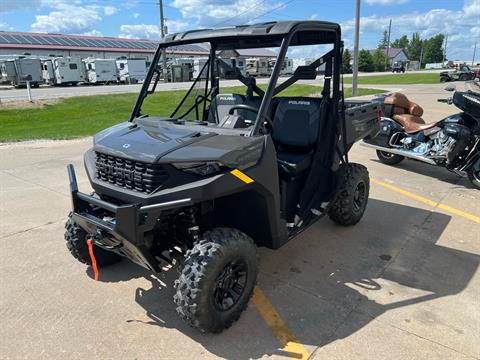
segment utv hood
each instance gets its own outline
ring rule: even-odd
[[[94,146],[93,150],[118,157],[149,163],[193,162],[200,161],[219,161],[228,166],[244,168],[255,164],[259,159],[262,153],[264,145],[264,136],[253,137],[241,136],[242,132],[198,125],[191,125],[187,123],[183,125],[175,125],[170,121],[152,119],[141,123],[135,123],[129,122],[118,124],[99,133],[94,137]]]

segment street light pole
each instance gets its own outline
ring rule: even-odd
[[[388,71],[389,64],[390,62],[389,53],[390,47],[391,29],[392,23],[392,19],[390,19],[389,26],[387,42],[386,53],[386,69],[384,70]]]
[[[354,61],[353,65],[352,84],[352,96],[357,96],[358,78],[358,72],[359,50],[359,42],[360,20],[360,0],[356,0],[356,15],[355,28],[354,51]]]
[[[160,9],[160,30],[161,38],[164,39],[165,35],[165,22],[163,10],[163,0],[159,0],[158,4]],[[164,82],[167,82],[167,67],[166,50],[164,47],[162,50],[162,71],[164,79]]]

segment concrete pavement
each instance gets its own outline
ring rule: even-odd
[[[258,285],[291,331],[313,359],[480,359],[480,224],[439,208],[439,202],[480,217],[480,192],[470,187],[468,181],[442,169],[410,161],[391,167],[379,163],[372,150],[355,146],[351,153],[351,160],[367,165],[372,179],[370,201],[364,218],[356,227],[341,228],[325,218],[277,251],[260,248],[261,270]],[[83,152],[91,146],[91,139],[80,140],[6,145],[0,146],[0,314],[2,321],[0,332],[0,357],[7,359],[201,359],[298,358],[298,354],[286,352],[275,335],[275,329],[269,328],[253,303],[231,328],[219,335],[203,335],[185,325],[175,314],[171,285],[176,275],[174,270],[167,271],[157,278],[127,260],[101,271],[99,282],[93,281],[91,271],[73,259],[65,248],[63,237],[63,224],[70,208],[65,165],[71,162],[76,166],[81,190],[89,191],[82,163]],[[408,95],[426,107],[427,119],[433,110],[446,115],[456,111],[453,107],[433,102],[444,94],[439,87]],[[381,182],[437,202],[434,207],[383,186]]]

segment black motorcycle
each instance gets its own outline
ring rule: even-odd
[[[361,145],[375,149],[380,162],[390,165],[395,165],[408,158],[443,167],[461,176],[467,176],[476,189],[480,189],[480,94],[472,91],[463,92],[457,91],[449,99],[441,99],[437,101],[452,104],[463,111],[447,117],[435,123],[426,124],[422,118],[423,110],[419,105],[412,102],[400,93],[394,93],[384,98],[384,114],[380,121],[380,131],[374,136],[366,138],[362,141]]]

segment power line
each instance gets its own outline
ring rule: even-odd
[[[272,9],[258,16],[251,19],[252,20],[253,20],[266,15],[276,10],[277,9],[284,7],[294,1],[296,0],[289,0]]]
[[[268,0],[263,0],[259,2],[250,7],[243,11],[237,14],[236,15],[221,21],[211,26],[214,27],[226,23],[231,20],[236,18],[244,14],[245,14],[261,5],[267,1]]]

